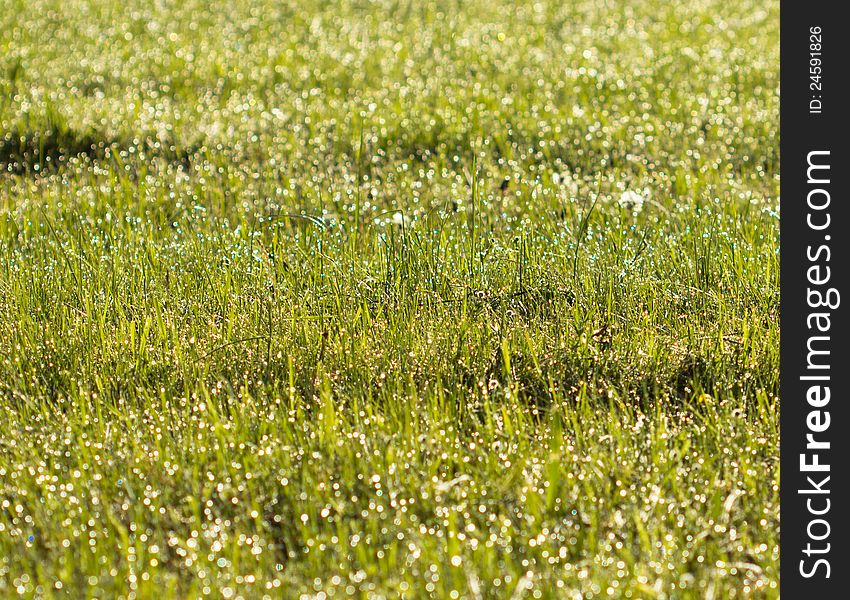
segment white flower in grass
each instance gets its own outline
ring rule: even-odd
[[[632,190],[628,190],[623,192],[618,202],[621,207],[632,212],[634,215],[641,211],[646,200],[644,196],[639,193]]]
[[[554,185],[559,187],[562,190],[569,195],[575,195],[578,191],[578,184],[568,170],[561,173],[555,171],[552,175],[552,181]]]

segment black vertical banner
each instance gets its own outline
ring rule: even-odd
[[[850,493],[849,479],[850,421],[848,393],[850,366],[846,360],[847,338],[848,266],[850,233],[847,209],[850,174],[846,146],[848,102],[844,92],[850,48],[850,33],[839,13],[843,3],[786,1],[781,6],[781,470],[781,590],[783,598],[847,598]]]

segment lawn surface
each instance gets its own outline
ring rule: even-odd
[[[143,598],[433,597],[438,598],[777,598],[778,594],[778,229],[779,194],[778,2],[662,1],[295,1],[3,0],[0,19],[0,597]]]

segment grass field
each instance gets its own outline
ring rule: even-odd
[[[438,598],[777,598],[779,553],[778,264],[779,181],[778,2],[544,1],[294,1],[2,0],[0,15],[0,564],[0,597],[145,598],[433,597]]]

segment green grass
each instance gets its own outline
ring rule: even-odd
[[[4,0],[0,14],[0,448],[0,596],[136,598],[222,597],[709,598],[778,598],[778,223],[779,195],[778,2],[505,2],[487,1],[275,2]],[[628,202],[627,190],[641,194],[643,205]]]

